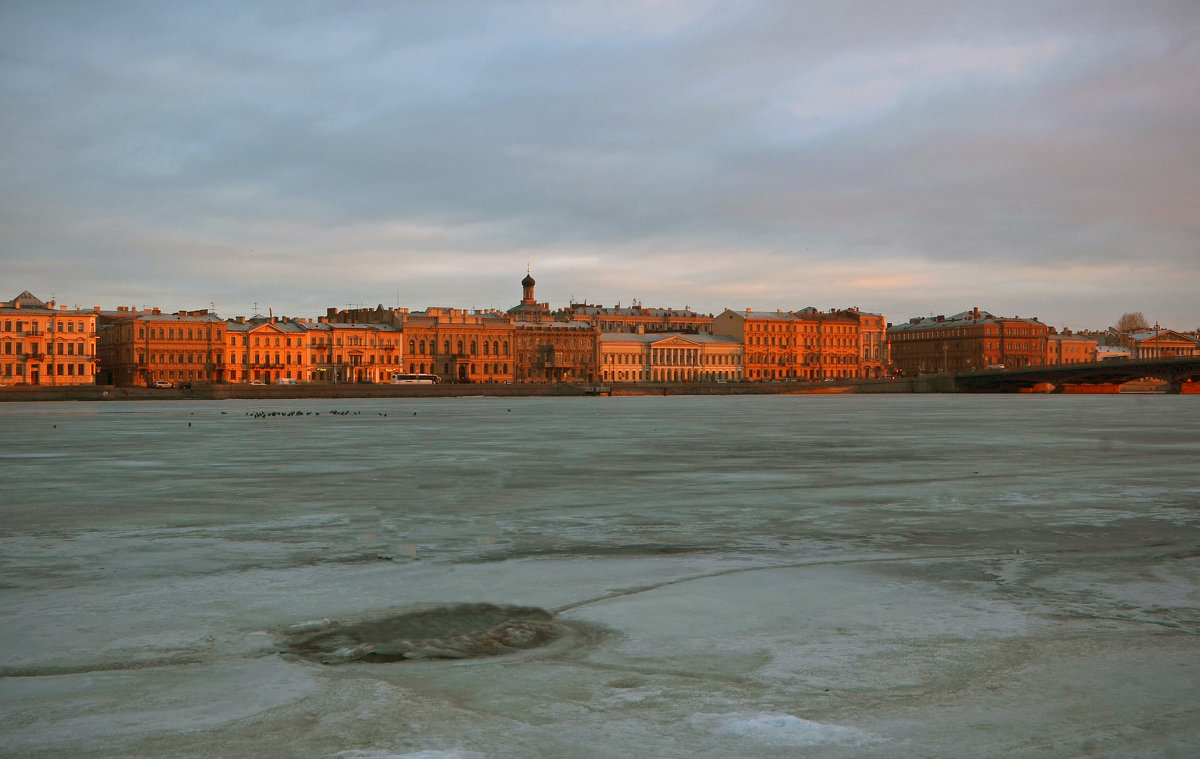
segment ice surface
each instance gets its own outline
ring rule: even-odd
[[[341,402],[362,414],[331,415],[328,403],[1,404],[0,593],[0,755],[27,757],[528,757],[1192,756],[1200,745],[1200,615],[1199,408],[1191,397],[935,397],[484,399]],[[572,631],[570,641],[497,657],[324,665],[285,654],[287,634],[317,634],[348,622],[388,619],[414,608],[457,604],[539,606]],[[257,417],[254,411],[299,409],[322,415]]]
[[[696,718],[695,722],[702,727],[711,724],[719,731],[747,738],[753,741],[772,745],[804,747],[828,744],[840,744],[857,745],[879,742],[882,738],[863,731],[838,725],[824,724],[800,718],[787,714],[759,714],[755,715],[706,715]]]

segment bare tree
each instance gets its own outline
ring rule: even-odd
[[[1142,312],[1124,313],[1117,322],[1116,328],[1119,332],[1126,333],[1131,333],[1149,330],[1150,326]]]

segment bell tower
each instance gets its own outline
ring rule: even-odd
[[[529,267],[527,264],[527,274],[521,282],[523,293],[521,304],[525,306],[537,305],[534,294],[534,287],[536,283],[529,272]]]

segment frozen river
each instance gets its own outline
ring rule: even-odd
[[[1185,396],[1020,396],[825,396],[0,404],[0,755],[16,757],[338,757],[344,759],[562,757],[1195,757],[1200,746],[1200,398]]]

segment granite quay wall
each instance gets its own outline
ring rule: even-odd
[[[165,389],[101,385],[69,387],[18,387],[0,388],[0,402],[77,401],[222,400],[232,399],[253,400],[452,397],[479,396],[511,397],[612,395],[617,396],[646,395],[732,395],[821,394],[868,392],[915,392],[910,381],[848,381],[837,383],[783,382],[677,383],[619,383],[610,385],[569,383],[537,384],[455,384],[417,385],[308,383],[296,385],[258,385],[226,384],[196,385],[191,389]]]

